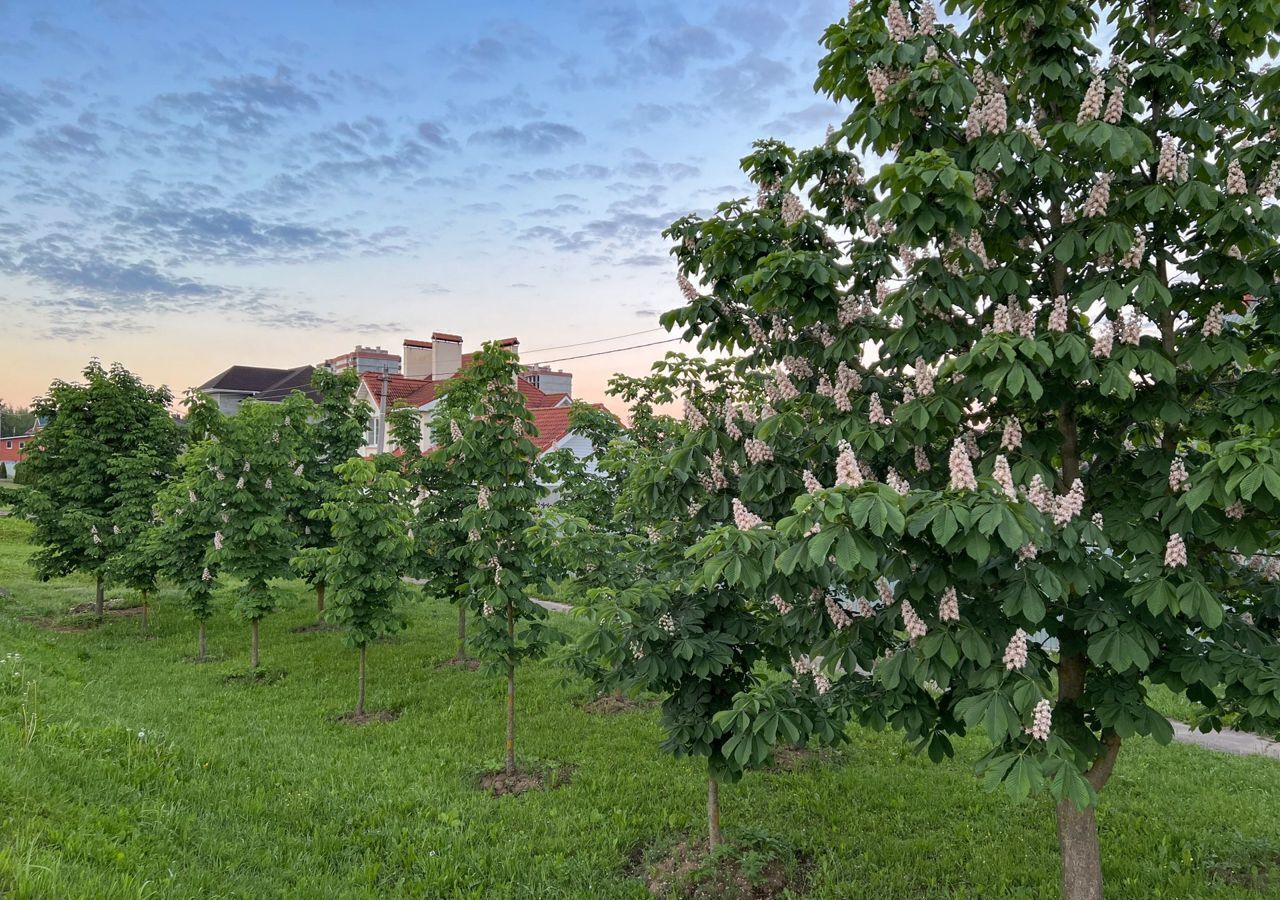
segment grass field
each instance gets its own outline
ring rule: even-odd
[[[284,677],[259,685],[225,680],[245,669],[249,631],[223,613],[210,624],[211,663],[194,665],[195,629],[172,600],[161,597],[145,639],[136,617],[118,616],[88,631],[51,631],[68,608],[92,598],[86,580],[36,584],[24,563],[26,526],[10,517],[0,520],[0,658],[14,652],[0,678],[0,895],[43,898],[186,897],[645,897],[647,889],[630,868],[634,850],[699,834],[705,785],[702,768],[663,756],[654,709],[603,717],[582,712],[585,686],[564,683],[564,672],[550,663],[521,670],[519,751],[524,761],[573,766],[571,783],[553,791],[495,798],[476,789],[477,775],[501,762],[504,685],[500,678],[435,666],[451,653],[455,614],[445,605],[427,601],[416,607],[409,632],[370,651],[370,706],[403,710],[395,722],[355,727],[334,720],[354,703],[355,657],[333,633],[294,633],[315,616],[301,586],[290,592],[297,605],[270,617],[263,627],[263,666]],[[1052,897],[1058,873],[1052,811],[1046,799],[1017,804],[982,791],[970,772],[982,742],[963,741],[959,759],[937,767],[909,753],[894,735],[855,731],[850,745],[793,773],[759,773],[721,791],[726,836],[784,848],[810,860],[807,896],[830,898]],[[1279,764],[1136,740],[1126,747],[1100,810],[1110,898],[1280,897],[1280,794]]]

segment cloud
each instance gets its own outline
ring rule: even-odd
[[[317,96],[299,86],[288,68],[280,67],[272,77],[250,74],[213,80],[208,91],[162,94],[153,101],[153,111],[163,122],[165,114],[192,117],[237,135],[260,135],[265,133],[281,119],[283,113],[315,112],[320,106]]]
[[[831,102],[815,102],[804,108],[787,113],[765,124],[763,128],[782,135],[789,135],[798,132],[806,132],[832,124],[837,124],[843,121],[845,113],[839,105]]]
[[[776,12],[769,4],[760,2],[750,3],[735,2],[718,7],[713,20],[717,28],[742,40],[757,49],[765,49],[774,46],[788,31],[788,20]]]
[[[567,124],[545,121],[531,122],[519,127],[509,125],[494,129],[477,131],[470,136],[468,143],[495,146],[518,154],[546,154],[561,151],[571,146],[585,143],[585,136],[575,128]]]
[[[618,265],[636,267],[651,267],[664,266],[670,264],[670,258],[655,253],[653,254],[635,254],[618,260]]]
[[[40,280],[69,294],[106,295],[114,298],[113,306],[142,306],[151,298],[204,298],[220,294],[220,289],[191,278],[164,272],[150,260],[130,261],[110,258],[99,250],[85,246],[67,235],[54,233],[23,244],[7,260],[0,255],[0,267],[9,274],[19,275]],[[83,304],[102,303],[97,300],[81,299]]]
[[[430,282],[423,285],[419,290],[421,294],[429,296],[441,295],[451,293],[451,289],[435,282]]]
[[[18,126],[34,124],[40,114],[41,106],[35,98],[11,85],[0,83],[0,137],[9,134]]]
[[[794,74],[790,67],[779,61],[748,52],[733,63],[708,71],[703,79],[703,92],[719,110],[733,112],[758,112],[769,107],[773,98],[793,86]]]
[[[49,160],[62,161],[75,157],[102,157],[104,153],[99,135],[95,132],[71,123],[41,129],[23,142],[25,146],[39,156]]]

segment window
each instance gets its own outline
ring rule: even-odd
[[[12,449],[13,445],[13,440],[8,440],[10,441],[6,441],[6,449]]]

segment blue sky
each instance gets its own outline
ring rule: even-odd
[[[841,0],[669,3],[581,0],[542,3],[353,1],[192,3],[113,0],[29,3],[0,1],[0,305],[7,338],[0,363],[0,399],[23,403],[57,377],[73,377],[90,356],[119,362],[180,392],[234,362],[281,366],[317,361],[361,343],[388,346],[438,330],[462,333],[468,342],[514,335],[530,350],[655,328],[657,313],[680,303],[661,228],[678,216],[749,192],[736,163],[758,136],[814,143],[839,114],[812,91],[821,34],[846,8]],[[642,373],[665,346],[565,363],[578,375],[579,395],[600,400],[608,372]],[[588,352],[663,338],[656,332],[576,350]],[[532,361],[573,354],[556,351],[528,356]]]

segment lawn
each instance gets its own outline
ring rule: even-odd
[[[370,706],[402,708],[398,721],[356,727],[334,720],[354,703],[355,657],[333,633],[294,633],[315,616],[303,587],[289,589],[294,606],[268,618],[263,629],[263,666],[282,678],[255,685],[225,679],[245,670],[249,630],[223,613],[210,624],[211,663],[194,665],[195,629],[171,597],[161,597],[145,639],[136,617],[119,616],[86,631],[52,631],[69,607],[92,599],[86,580],[36,584],[25,565],[25,524],[5,517],[0,529],[0,654],[22,654],[0,696],[0,894],[21,897],[645,897],[648,892],[631,870],[633,851],[699,831],[705,784],[700,766],[664,756],[654,709],[601,717],[580,710],[587,690],[550,662],[521,670],[519,750],[523,760],[572,766],[572,782],[553,791],[495,798],[476,789],[477,775],[501,762],[504,686],[500,677],[435,666],[453,652],[454,612],[429,600],[415,607],[409,632],[370,651]],[[1058,870],[1051,805],[1043,799],[1016,804],[982,790],[971,774],[981,741],[963,741],[959,758],[938,767],[910,753],[894,735],[855,730],[850,745],[789,773],[759,773],[721,791],[726,836],[785,848],[810,860],[808,896],[839,898],[1045,897],[1054,894]],[[1265,867],[1280,858],[1280,769],[1274,760],[1224,757],[1194,748],[1135,741],[1126,746],[1100,810],[1110,898],[1280,896],[1280,872]]]

